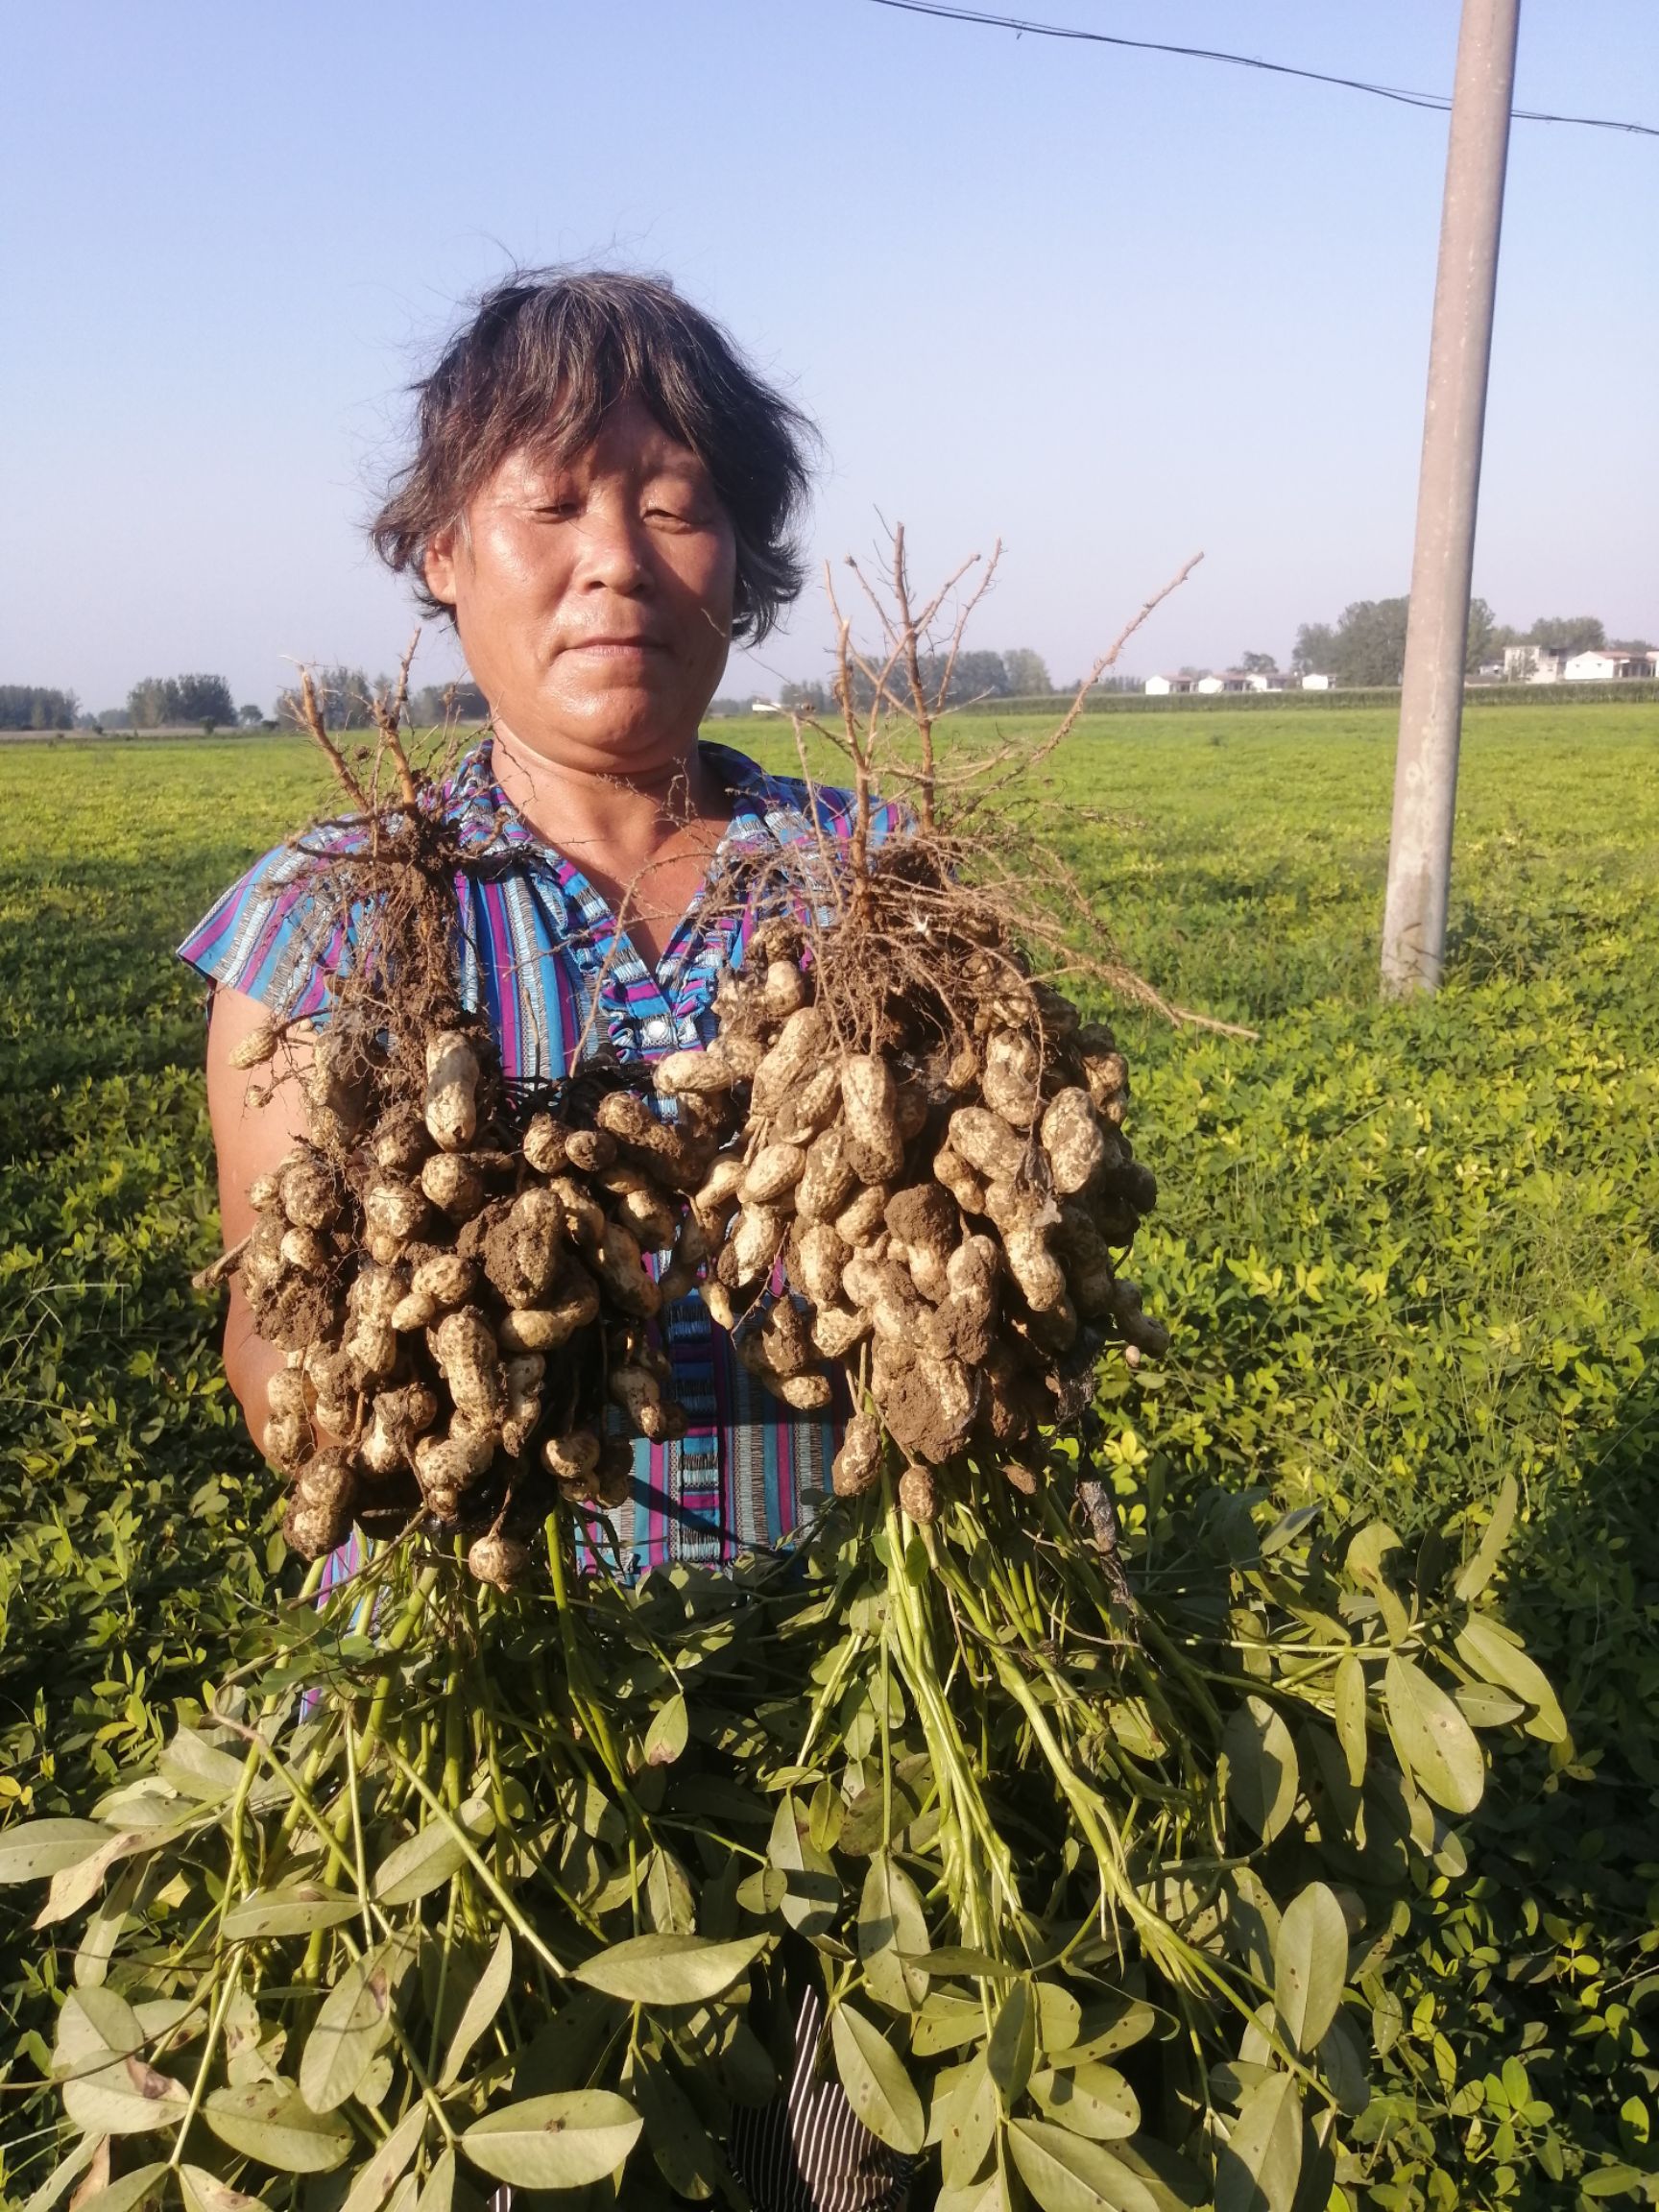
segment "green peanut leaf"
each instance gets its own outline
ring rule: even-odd
[[[494,2178],[525,2189],[563,2190],[585,2188],[620,2171],[644,2126],[639,2114],[627,2100],[610,2091],[577,2090],[530,2099],[502,2107],[469,2127],[460,2137],[461,2148],[473,2164]]]
[[[207,2126],[230,2149],[279,2174],[333,2172],[349,2154],[353,2141],[352,2128],[343,2117],[314,2112],[289,2080],[281,2080],[238,2089],[225,2088],[209,2093],[203,2109]]]
[[[624,1940],[574,1968],[574,1978],[607,1996],[650,2007],[682,2007],[709,2003],[737,1982],[771,1940],[764,1935],[717,1942],[686,1934],[654,1933]]]
[[[1519,1645],[1487,1616],[1473,1616],[1455,1637],[1455,1647],[1467,1666],[1484,1681],[1507,1690],[1526,1703],[1537,1708],[1536,1718],[1527,1724],[1527,1732],[1548,1743],[1566,1742],[1568,1726],[1553,1689],[1545,1673]]]
[[[356,2176],[340,2212],[377,2212],[396,2183],[401,2179],[416,2155],[431,2116],[425,2103],[419,2099]]]
[[[771,1864],[785,1875],[787,1887],[780,1908],[786,1922],[799,1933],[809,1937],[826,1933],[833,1921],[841,1900],[841,1886],[830,1858],[811,1841],[809,1824],[792,1794],[786,1794],[780,1802],[770,1834],[768,1855]]]
[[[911,2049],[917,2056],[932,2056],[981,2039],[985,2019],[980,2004],[949,1990],[930,1991],[911,2024]]]
[[[1322,1882],[1310,1883],[1283,1912],[1275,1953],[1274,2002],[1286,2033],[1297,2050],[1309,2054],[1319,2045],[1336,2013],[1348,1971],[1348,1932],[1342,1909],[1334,1891]]]
[[[1009,2149],[1021,2179],[1044,2212],[1160,2212],[1159,2199],[1145,2181],[1102,2143],[1095,2142],[1048,2121],[1021,2118],[1008,2123]]]
[[[1000,2174],[994,2170],[988,2176],[972,2182],[959,2189],[947,2187],[941,2189],[934,2200],[933,2212],[1008,2212],[1008,2201]]]
[[[891,2149],[911,2156],[921,2151],[926,2133],[922,2103],[901,2059],[873,2021],[846,2003],[836,2008],[831,2019],[831,2043],[839,2078],[853,2108],[867,2128]]]
[[[130,2212],[158,2193],[170,2169],[165,2161],[148,2164],[113,2180],[92,2195],[80,2199],[75,2212]]]
[[[111,1840],[111,1830],[101,1823],[87,1820],[53,1817],[20,1823],[0,1833],[0,1886],[40,1880],[80,1863]]]
[[[1465,1602],[1471,1602],[1491,1579],[1515,1521],[1519,1500],[1518,1487],[1514,1476],[1506,1476],[1501,1485],[1486,1527],[1476,1551],[1460,1573],[1454,1586],[1455,1597]]]
[[[1319,2069],[1342,2110],[1349,2117],[1358,2117],[1366,2110],[1370,2098],[1365,2055],[1358,2035],[1346,2014],[1338,2010],[1320,2043],[1318,2053]]]
[[[673,1765],[685,1753],[689,1738],[688,1709],[683,1693],[670,1696],[657,1711],[644,1737],[643,1749],[646,1765],[654,1767]]]
[[[745,1911],[759,1915],[769,1916],[780,1910],[788,1892],[788,1880],[777,1867],[769,1865],[758,1869],[739,1883],[734,1893],[737,1904]]]
[[[1063,2073],[1046,2067],[1032,2075],[1030,2085],[1032,2095],[1049,2118],[1070,2130],[1096,2142],[1131,2137],[1142,2123],[1139,2102],[1127,2080],[1114,2068],[1094,2062],[1087,2062]]]
[[[1334,1722],[1350,1784],[1356,1789],[1362,1787],[1367,1758],[1366,1690],[1363,1665],[1354,1653],[1347,1653],[1338,1661],[1334,1683]]]
[[[489,2029],[503,2002],[510,1984],[513,1960],[513,1942],[510,1929],[503,1926],[490,1960],[469,1995],[456,2026],[436,2085],[440,2093],[450,2089],[458,2080],[465,2061],[481,2035]]]
[[[1291,1818],[1299,1788],[1299,1772],[1294,1743],[1285,1721],[1271,1705],[1253,1694],[1230,1717],[1223,1731],[1222,1747],[1228,1762],[1227,1797],[1236,1812],[1266,1842],[1272,1842]]]
[[[1037,2017],[1029,1981],[1020,1980],[1008,1989],[996,2014],[986,2051],[987,2065],[1007,2110],[1012,2108],[1025,2091],[1035,2058]]]
[[[60,2012],[54,2054],[55,2070],[61,2074],[81,2074],[97,2069],[110,2059],[141,2051],[147,2039],[135,2009],[115,1992],[100,1984],[70,1990]]]
[[[914,1961],[928,1950],[928,1932],[922,1898],[908,1875],[885,1850],[870,1859],[861,1895],[857,1922],[857,1943],[868,1988],[878,2002],[895,2012],[909,2013],[926,1997],[928,1977]]]
[[[233,1795],[243,1783],[247,1755],[236,1756],[211,1743],[193,1728],[180,1728],[160,1754],[156,1768],[163,1779],[181,1794],[204,1806],[220,1803]]]
[[[88,2134],[121,2135],[143,2132],[177,2125],[188,2106],[188,2093],[179,2081],[154,2068],[139,2056],[129,2055],[111,2065],[66,2081],[62,2089],[63,2106],[72,2123]]]
[[[696,2201],[710,2198],[718,2185],[722,2162],[708,2129],[682,2088],[662,2066],[645,2065],[636,2070],[627,2086],[642,2116],[648,2144],[659,2172],[677,2196]]]
[[[269,2212],[262,2200],[234,2188],[199,2167],[186,2163],[180,2168],[180,2192],[185,2212]]]
[[[1038,1982],[1034,1989],[1038,2009],[1038,2038],[1043,2051],[1049,2055],[1070,2048],[1079,2038],[1083,2017],[1081,2005],[1070,1990],[1053,1982]]]
[[[64,2194],[94,2158],[105,2139],[101,2137],[84,2136],[46,2177],[23,2205],[22,2212],[51,2212]]]
[[[1118,2001],[1090,2008],[1082,2017],[1075,2041],[1068,2048],[1049,2052],[1049,2061],[1058,2071],[1117,2054],[1144,2040],[1157,2027],[1158,2014],[1151,2006],[1140,2000]]]
[[[419,2193],[412,2212],[456,2212],[457,2203],[471,2205],[477,2201],[472,2194],[458,2185],[456,2155],[453,2147],[446,2147],[435,2160]]]
[[[1451,1813],[1471,1814],[1480,1802],[1484,1782],[1484,1761],[1476,1738],[1453,1698],[1411,1660],[1392,1652],[1384,1669],[1384,1701],[1392,1740],[1404,1765],[1426,1795]]]
[[[362,1911],[359,1899],[314,1882],[295,1881],[262,1891],[254,1891],[227,1912],[221,1932],[225,1941],[231,1942],[306,1935],[340,1924],[357,1915]]]
[[[1239,1863],[1225,1877],[1216,1900],[1224,1914],[1224,1935],[1228,1947],[1261,1983],[1272,1980],[1274,1948],[1278,1941],[1281,1920],[1278,1905],[1263,1882],[1247,1863]]]
[[[393,1906],[413,1902],[448,1882],[468,1861],[464,1835],[476,1841],[489,1838],[494,1827],[494,1811],[486,1799],[474,1799],[460,1808],[457,1824],[434,1818],[388,1854],[375,1872],[372,1887],[378,1903]]]
[[[303,2102],[316,2113],[332,2112],[357,2090],[379,2049],[390,2035],[397,1985],[412,1958],[407,1945],[394,1942],[376,1945],[349,1964],[324,2001],[302,2049],[298,2082]]]
[[[925,1952],[909,1954],[904,1960],[934,1979],[966,1979],[1013,1980],[1024,1970],[1021,1966],[998,1960],[985,1952],[963,1946],[940,1946]]]
[[[1311,1504],[1291,1509],[1284,1514],[1261,1538],[1260,1555],[1265,1560],[1291,1542],[1315,1521],[1324,1509],[1321,1504]]]
[[[1302,2112],[1298,2087],[1292,2076],[1278,2070],[1268,2072],[1248,2090],[1232,2132],[1216,2160],[1215,2212],[1291,2212],[1301,2170]]]
[[[990,2152],[1001,2116],[1000,2102],[986,2062],[985,2053],[977,2053],[962,2071],[947,2100],[940,2126],[941,2175],[947,2188],[966,2187],[978,2176]]]
[[[1473,1728],[1478,1730],[1504,1727],[1524,1719],[1527,1709],[1525,1702],[1508,1692],[1483,1681],[1456,1684],[1453,1694],[1458,1708]]]

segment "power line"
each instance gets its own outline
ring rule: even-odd
[[[1347,89],[1409,107],[1449,113],[1452,103],[1448,95],[1401,88],[1222,50],[1144,39],[994,13],[950,4],[948,0],[874,0],[874,4],[907,12],[1036,36],[1089,43],[1216,62]],[[1659,126],[1615,119],[1516,108],[1511,111],[1514,120],[1591,128],[1659,138]]]

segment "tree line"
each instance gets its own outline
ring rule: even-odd
[[[80,713],[76,693],[50,687],[25,685],[0,685],[0,729],[15,731],[64,730],[74,726]]]
[[[1051,694],[1054,687],[1044,656],[1029,647],[1000,650],[963,650],[950,664],[945,655],[927,654],[919,657],[920,677],[930,699],[936,699],[943,685],[946,706],[958,706],[983,698],[1019,698]],[[825,679],[784,683],[774,695],[758,695],[763,703],[805,714],[827,713],[834,709],[833,685]],[[757,697],[724,695],[711,702],[709,711],[710,719],[731,718],[750,711]],[[875,688],[869,677],[854,669],[853,682],[856,706],[867,709]],[[899,668],[889,681],[888,689],[902,701],[908,698],[908,676]]]
[[[1403,597],[1351,602],[1335,623],[1307,623],[1298,628],[1291,662],[1293,672],[1325,674],[1343,686],[1390,686],[1402,682],[1409,599]],[[1571,655],[1608,646],[1603,621],[1594,616],[1541,617],[1525,631],[1498,623],[1489,605],[1478,597],[1471,602],[1464,670],[1471,676],[1493,664],[1508,647],[1529,644]],[[1615,639],[1614,650],[1639,653],[1653,650],[1646,639]],[[1270,673],[1274,665],[1266,655],[1246,654],[1240,665],[1247,672],[1256,665]]]
[[[312,671],[313,684],[325,727],[331,730],[354,730],[373,727],[373,700],[393,690],[395,679],[383,673],[371,678],[364,669],[341,664],[318,667]],[[474,723],[489,718],[488,703],[475,684],[458,681],[445,685],[432,685],[410,691],[407,718],[413,727],[442,727],[448,722]],[[277,700],[277,721],[297,727],[301,721],[298,687],[283,690]]]

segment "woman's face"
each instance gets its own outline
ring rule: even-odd
[[[467,510],[467,528],[435,535],[424,568],[432,594],[452,606],[467,661],[498,722],[526,749],[559,764],[619,775],[684,757],[721,676],[729,649],[735,580],[735,536],[702,462],[662,428],[641,402],[630,397],[610,412],[592,447],[568,462],[541,461],[522,451],[507,457]]]

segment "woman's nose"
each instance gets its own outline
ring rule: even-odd
[[[583,553],[580,581],[587,586],[637,593],[650,579],[642,521],[627,502],[591,501],[583,521]]]

